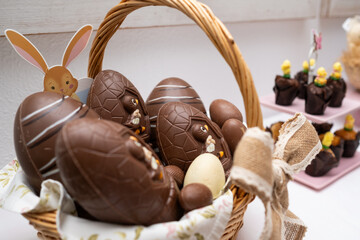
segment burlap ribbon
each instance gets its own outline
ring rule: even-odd
[[[249,128],[238,145],[234,155],[234,164],[230,175],[232,182],[250,193],[254,194],[261,199],[265,207],[265,227],[259,239],[275,239],[298,240],[304,237],[306,230],[306,226],[298,217],[288,210],[289,201],[287,185],[292,175],[306,168],[306,167],[322,148],[317,134],[311,123],[301,114],[297,113],[294,117],[290,119],[281,126],[279,139],[274,148],[274,144],[270,134],[263,131],[258,128]]]

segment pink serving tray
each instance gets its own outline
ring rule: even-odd
[[[316,190],[320,190],[326,187],[340,178],[356,168],[360,166],[360,152],[357,151],[354,156],[355,157],[349,158],[341,158],[339,164],[339,166],[331,170],[326,174],[324,176],[318,177],[313,177],[308,175],[303,171],[293,176],[293,177],[295,181],[305,185]]]
[[[272,109],[287,113],[294,114],[298,112],[302,112],[310,120],[319,123],[328,122],[328,121],[344,115],[359,108],[360,108],[360,101],[355,99],[353,95],[351,98],[346,97],[343,101],[341,108],[335,108],[327,107],[325,111],[324,115],[313,115],[305,113],[305,100],[297,98],[293,101],[292,105],[288,106],[283,106],[275,104],[275,94],[271,94],[260,98],[261,105],[268,107]]]

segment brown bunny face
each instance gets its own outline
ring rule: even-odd
[[[50,68],[45,75],[44,80],[44,90],[46,91],[50,91],[55,92],[69,96],[71,96],[76,90],[78,86],[78,81],[72,75],[69,70],[62,66],[55,66],[51,68]]]

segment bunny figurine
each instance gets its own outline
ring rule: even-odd
[[[13,30],[9,29],[5,30],[5,35],[17,53],[27,61],[39,69],[45,74],[44,79],[44,91],[51,91],[73,97],[75,99],[80,101],[79,97],[75,93],[78,86],[78,80],[73,77],[71,73],[67,68],[67,67],[83,50],[86,46],[92,33],[92,25],[85,25],[77,31],[67,46],[62,59],[62,66],[56,65],[50,68],[48,66],[44,58],[35,46],[25,37],[21,34]]]

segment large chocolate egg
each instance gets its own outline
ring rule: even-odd
[[[146,142],[150,136],[150,123],[148,113],[144,102],[140,94],[134,85],[124,76],[118,72],[111,70],[104,70],[97,74],[91,86],[87,101],[88,106],[97,112],[103,120],[104,119],[111,120],[122,124],[129,128],[142,137]]]
[[[157,84],[150,94],[146,102],[147,109],[149,113],[152,132],[154,143],[156,143],[155,137],[156,131],[156,122],[159,110],[165,103],[170,102],[181,102],[189,104],[202,112],[206,115],[206,111],[204,105],[196,91],[185,81],[179,78],[171,77],[163,80]]]
[[[124,224],[148,225],[156,223],[177,220],[182,212],[178,206],[178,189],[174,180],[170,177],[159,163],[157,156],[145,142],[133,132],[122,125],[115,122],[106,120],[80,119],[69,123],[61,131],[58,138],[56,148],[57,163],[59,167],[61,177],[68,192],[89,214],[101,221]]]
[[[58,167],[56,167],[55,154],[55,141],[58,133],[66,123],[74,119],[87,117],[92,118],[99,118],[98,115],[84,104],[69,97],[53,92],[46,91],[33,94],[26,98],[19,107],[15,117],[14,128],[14,141],[16,153],[21,166],[25,173],[30,184],[38,194],[40,190],[41,182],[46,179],[51,179],[60,180]]]
[[[229,147],[232,154],[233,155],[238,144],[242,138],[244,134],[247,129],[243,123],[237,119],[231,118],[224,122],[223,127],[222,125],[221,131]]]
[[[239,109],[233,104],[223,99],[215,99],[210,105],[210,112],[211,120],[218,124],[218,125],[221,129],[223,125],[228,119],[236,119],[242,122],[243,121],[243,117]]]
[[[218,126],[214,123],[202,112],[188,104],[180,102],[170,102],[160,108],[157,123],[157,127],[158,145],[163,158],[162,159],[166,164],[178,166],[185,172],[196,157],[203,153],[210,153],[218,156],[223,166],[226,173],[228,174],[232,164],[230,150]]]

